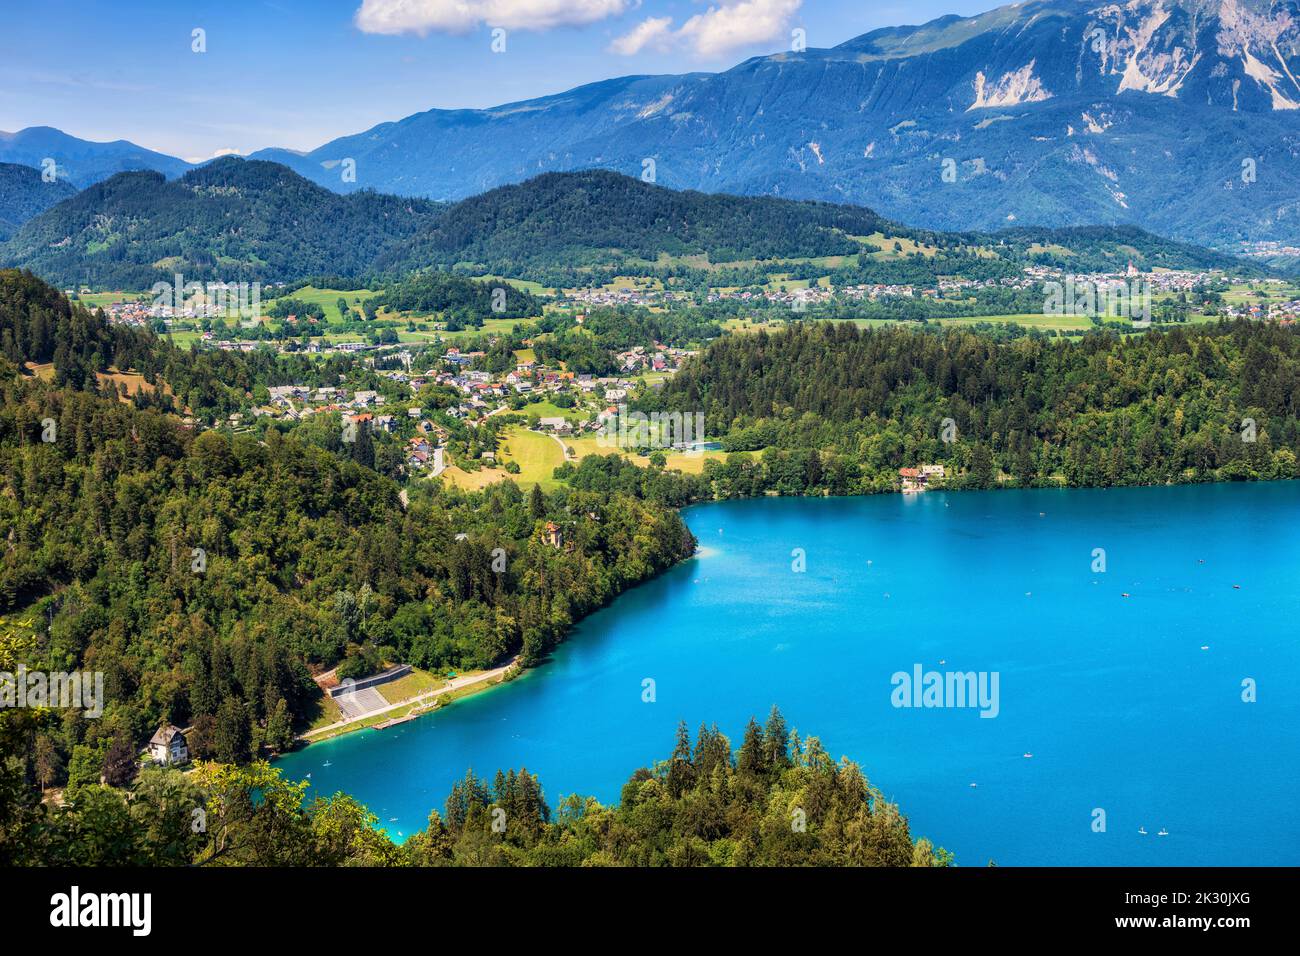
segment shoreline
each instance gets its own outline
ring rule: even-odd
[[[335,739],[369,729],[385,729],[435,712],[450,703],[511,681],[532,668],[523,668],[517,655],[500,667],[478,673],[458,684],[455,679],[445,686],[349,720],[328,725],[296,735],[294,752],[298,752],[313,744]],[[1241,481],[1220,480],[1151,484],[1069,486],[1062,484],[1016,487],[1000,485],[985,489],[936,487],[928,490],[932,493],[1026,491],[1102,491],[1183,487],[1213,487],[1237,484],[1283,484],[1300,479],[1276,478]],[[881,495],[902,494],[896,490],[835,495],[759,495],[704,499],[688,502],[675,510],[685,519],[686,512],[704,505],[743,501],[761,501],[773,498],[807,500],[840,500],[848,498],[874,498]],[[700,544],[698,538],[695,551],[634,586],[638,587],[691,560],[707,558],[718,553],[716,548]],[[591,615],[613,603],[624,591],[602,607],[594,608],[570,626],[575,628]],[[436,703],[438,698],[449,694],[453,695],[441,706]],[[370,722],[385,714],[395,714],[388,719]],[[921,493],[909,497],[920,498]]]
[[[336,722],[295,735],[296,746],[292,752],[299,752],[313,744],[335,739],[368,729],[384,729],[437,711],[454,701],[513,680],[525,671],[517,655],[505,664],[464,678],[453,678],[445,685],[351,719]],[[449,697],[445,703],[439,703],[439,698]]]

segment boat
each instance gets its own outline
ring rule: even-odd
[[[1125,598],[1129,598],[1130,594],[1127,592],[1122,592],[1122,597]]]
[[[1239,590],[1241,589],[1241,585],[1233,584],[1233,589]]]
[[[1209,650],[1209,645],[1203,645],[1199,648],[1203,651],[1205,651]]]
[[[1169,831],[1163,827],[1158,831],[1157,836],[1165,836],[1169,835]]]
[[[969,783],[970,788],[975,788],[977,787],[977,783],[973,782]]]
[[[1023,757],[1027,759],[1032,758],[1033,756],[1032,752],[1027,752],[1023,754]]]
[[[327,760],[323,765],[323,767],[327,768],[332,766],[332,762]]]
[[[1143,835],[1147,835],[1148,831],[1146,830],[1144,826],[1140,826],[1138,830],[1139,834]]]

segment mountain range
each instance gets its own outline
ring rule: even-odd
[[[66,181],[77,188],[84,188],[118,172],[145,169],[159,171],[170,177],[178,176],[193,167],[189,162],[125,141],[97,142],[81,139],[51,127],[30,127],[13,133],[0,131],[0,162],[43,168],[53,163],[58,179]]]
[[[1121,270],[1131,261],[1143,268],[1220,268],[1256,276],[1262,269],[1227,255],[1154,236],[1135,227],[1017,228],[990,233],[919,230],[892,222],[863,206],[674,190],[605,170],[545,174],[451,204],[370,192],[336,194],[275,163],[224,156],[173,181],[153,171],[122,172],[35,215],[0,247],[0,265],[26,267],[52,283],[113,289],[145,289],[178,273],[195,280],[277,282],[324,276],[353,279],[394,278],[422,269],[499,275],[567,286],[605,281],[614,274],[697,274],[720,267],[790,273],[795,268],[857,271],[839,274],[844,281],[934,282],[939,275],[982,277],[1013,274],[1029,263],[1067,265],[1078,270]]]
[[[933,229],[993,229],[1019,224],[1056,226],[1129,223],[1183,240],[1222,247],[1249,241],[1295,242],[1300,203],[1300,0],[1030,0],[971,17],[946,16],[926,24],[877,30],[828,49],[808,49],[752,58],[723,73],[621,77],[554,95],[483,110],[429,110],[300,152],[269,148],[252,156],[281,163],[334,192],[373,191],[451,201],[550,172],[605,167],[675,188],[862,204],[894,219]],[[134,164],[176,176],[188,165],[126,144],[68,144],[66,158],[45,130],[0,135],[0,160],[29,162],[39,153],[54,155],[74,182]],[[23,159],[14,159],[18,139],[28,143]]]

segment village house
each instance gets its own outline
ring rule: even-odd
[[[921,477],[919,469],[908,467],[899,468],[899,474],[902,480],[902,489],[903,493],[916,493],[924,490],[925,484],[925,479]]]
[[[945,475],[944,465],[934,464],[923,464],[916,468],[899,468],[899,474],[902,481],[902,493],[917,493],[926,490],[929,481],[933,479],[942,479]]]
[[[552,431],[557,434],[567,434],[572,431],[572,427],[567,418],[555,416],[557,417],[545,417],[539,419],[539,427]]]
[[[170,724],[163,724],[153,736],[149,743],[149,754],[155,762],[165,765],[182,764],[189,760],[189,755],[186,739],[181,730]]]
[[[542,539],[544,542],[557,549],[561,547],[563,543],[563,533],[557,524],[548,521],[543,528]]]

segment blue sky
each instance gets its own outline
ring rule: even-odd
[[[792,29],[803,28],[810,47],[829,47],[877,27],[924,22],[947,13],[970,15],[999,5],[993,0],[920,0],[866,4],[861,0],[60,0],[6,4],[0,42],[0,130],[46,124],[92,140],[124,139],[193,160],[230,150],[245,153],[270,145],[309,150],[331,139],[431,108],[483,107],[538,96],[618,75],[726,69],[748,56],[789,48]],[[505,29],[505,52],[491,51],[493,27]],[[203,29],[207,52],[193,52],[195,29]]]

